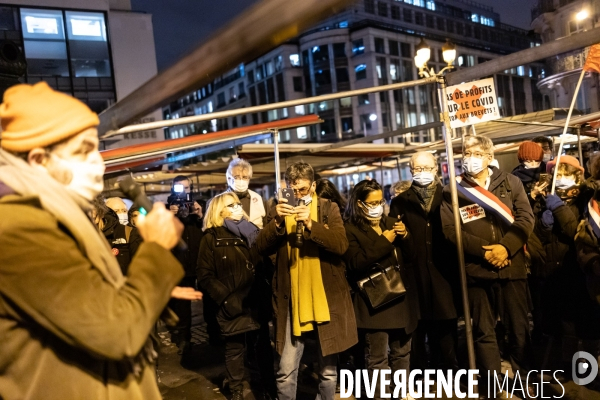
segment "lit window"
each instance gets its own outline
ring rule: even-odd
[[[431,0],[427,0],[426,4],[426,8],[430,10],[435,11],[436,9],[435,2]]]
[[[209,101],[208,104],[208,112],[211,113],[213,112],[213,105],[212,101]]]
[[[518,67],[517,68],[517,74],[520,76],[525,76],[525,68],[524,66],[520,66]]]
[[[339,27],[342,28],[347,28],[348,26],[348,21],[343,21],[339,23]]]
[[[297,133],[297,138],[302,140],[307,139],[307,131],[306,127],[300,127],[296,129]]]
[[[356,80],[366,79],[366,64],[360,64],[356,66],[355,65]]]
[[[295,106],[295,111],[296,115],[305,115],[305,109],[304,105],[298,105],[300,106]]]
[[[299,54],[290,54],[289,58],[292,67],[299,67],[300,65],[300,59]]]
[[[390,63],[390,74],[391,80],[395,81],[396,80],[398,79],[397,69],[396,65],[392,63],[391,65]]]
[[[36,17],[30,16],[26,16],[25,19],[26,25],[26,29],[27,33],[35,34],[54,35],[58,35],[58,24],[56,18]]]
[[[479,15],[477,14],[472,14],[471,17],[471,21],[474,22],[479,23]]]
[[[356,55],[363,54],[365,49],[363,39],[359,39],[352,42],[352,52],[353,56]]]

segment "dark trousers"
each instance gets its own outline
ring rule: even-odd
[[[417,329],[413,334],[411,361],[411,365],[413,369],[424,369],[431,368],[448,370],[446,369],[457,369],[456,349],[457,337],[457,319],[448,319],[446,320],[420,320]],[[427,353],[426,342],[429,348],[429,358]]]
[[[510,361],[513,371],[519,371],[521,376],[526,376],[528,368],[527,362],[530,358],[530,338],[528,314],[529,308],[529,294],[526,280],[481,280],[469,286],[468,291],[473,323],[473,334],[477,359],[481,370],[481,376],[487,376],[487,371],[501,373],[501,357],[495,332],[495,328],[498,316],[508,333],[508,343],[504,358]]]
[[[187,300],[174,299],[170,299],[168,305],[169,308],[178,316],[179,320],[178,324],[173,327],[168,327],[168,329],[171,334],[171,342],[177,344],[183,341],[191,341],[191,328],[192,320],[191,301]],[[196,287],[196,276],[185,276],[178,286],[185,287]]]
[[[258,330],[240,334],[224,337],[225,347],[225,363],[229,389],[234,391],[243,389],[243,380],[245,372],[244,360],[249,346],[254,347],[258,365],[264,390],[273,392],[275,383],[274,363],[273,352],[270,342],[268,324],[266,328],[262,328]]]
[[[393,329],[389,330],[365,330],[364,335],[367,352],[366,359],[366,366],[369,372],[371,378],[375,369],[391,369],[392,373],[399,370],[406,370],[407,377],[410,372],[410,362],[411,340],[412,334],[407,334],[404,329]],[[380,380],[378,379],[376,384],[375,397],[377,399],[381,398]]]

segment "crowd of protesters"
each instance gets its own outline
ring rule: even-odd
[[[416,152],[410,159],[411,180],[384,187],[373,179],[357,182],[345,198],[328,179],[320,179],[310,165],[299,161],[288,166],[280,192],[268,202],[250,188],[252,165],[238,157],[226,169],[227,190],[204,203],[193,197],[193,186],[186,176],[175,177],[168,203],[143,212],[117,197],[101,198],[103,165],[98,151],[97,116],[81,103],[42,84],[20,85],[7,91],[0,112],[3,133],[0,154],[0,271],[0,398],[99,398],[160,399],[151,365],[157,357],[150,338],[158,318],[164,320],[182,356],[191,352],[191,302],[203,295],[204,315],[211,343],[223,347],[227,385],[234,400],[242,400],[248,358],[258,366],[264,399],[296,399],[303,355],[309,346],[316,346],[318,393],[322,399],[334,399],[339,367],[404,370],[432,368],[450,370],[466,367],[459,354],[458,326],[463,313],[456,248],[458,240],[450,186],[441,184],[437,159],[429,152]],[[465,136],[462,154],[463,173],[457,177],[459,219],[477,363],[481,376],[500,372],[503,359],[523,378],[532,369],[563,369],[554,379],[570,380],[572,355],[581,348],[597,357],[600,351],[600,156],[592,156],[585,169],[577,158],[567,155],[555,157],[551,140],[543,137],[521,143],[518,150],[519,165],[510,173],[499,168],[491,140],[481,136]],[[397,277],[384,301],[365,288],[377,274]],[[485,379],[479,380],[479,393],[488,393]],[[181,236],[188,246],[184,249],[175,246]],[[73,384],[56,385],[67,376]],[[527,397],[531,388],[524,382]]]

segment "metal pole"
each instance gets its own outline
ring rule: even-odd
[[[582,150],[581,135],[581,127],[577,127],[579,128],[576,128],[577,133],[578,143],[579,160],[582,167],[584,167],[583,156]]]
[[[399,181],[402,181],[401,167],[400,164],[399,159],[400,161],[400,157],[399,155],[396,159],[397,168],[398,172]]]
[[[455,229],[457,253],[459,266],[460,278],[465,321],[465,331],[467,342],[468,357],[470,369],[476,369],[474,346],[471,321],[470,309],[468,296],[463,244],[457,192],[453,150],[451,135],[452,130],[448,116],[447,107],[447,100],[445,92],[446,86],[446,82],[444,76],[438,76],[438,82],[439,88],[438,93],[442,112],[440,116],[444,123],[443,134],[446,146],[450,189]]]
[[[385,184],[384,183],[384,173],[383,158],[380,158],[380,165],[381,183],[382,188]]]
[[[225,111],[185,117],[172,120],[165,120],[140,124],[130,125],[119,129],[108,131],[100,137],[103,139],[122,134],[150,130],[159,129],[167,127],[190,124],[204,121],[254,113],[308,104],[354,96],[362,94],[374,93],[389,90],[394,90],[402,88],[411,87],[435,83],[435,77],[380,86],[372,87],[342,92],[274,103]]]
[[[280,187],[281,173],[280,168],[279,145],[279,133],[278,129],[274,129],[272,132],[272,136],[274,145],[274,160],[275,164],[276,184],[276,193],[279,193]]]

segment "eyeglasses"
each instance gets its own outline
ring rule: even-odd
[[[306,196],[309,192],[311,188],[312,184],[312,181],[309,187],[308,187],[297,189],[291,188],[293,191],[295,195]]]
[[[241,206],[241,203],[237,202],[238,203],[234,203],[227,205],[228,208],[235,209],[240,206]]]
[[[371,208],[375,208],[381,205],[385,204],[385,200],[383,198],[381,201],[375,202],[369,202],[359,201],[365,206]]]
[[[412,167],[412,172],[420,173],[421,172],[432,172],[437,168],[435,167],[414,167],[413,169]]]
[[[483,157],[488,155],[490,153],[486,153],[478,152],[473,153],[469,151],[466,151],[463,153],[463,157],[467,158],[468,157],[483,158]]]

